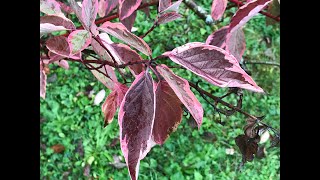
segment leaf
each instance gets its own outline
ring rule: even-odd
[[[123,44],[117,43],[116,43],[111,44],[111,45],[119,55],[121,60],[125,63],[137,61],[139,61],[143,60],[141,56],[136,52],[133,50],[128,46]],[[132,65],[128,66],[128,67],[132,73],[132,74],[136,76],[140,74],[145,69],[143,65],[141,64],[135,64],[137,65]]]
[[[273,0],[271,4],[269,5],[268,9],[268,13],[269,13],[274,16],[276,17],[280,15],[280,2],[277,0]],[[276,23],[278,22],[273,19],[268,17],[266,17],[266,25],[272,25]]]
[[[92,47],[96,54],[99,55],[100,58],[109,62],[113,63],[112,57],[109,54],[95,39],[92,39],[91,44]],[[98,35],[102,41],[102,43],[106,46],[108,46],[106,42],[109,42],[109,38],[108,34],[104,33],[102,33]],[[113,43],[112,41],[111,43]]]
[[[102,111],[104,114],[104,127],[112,122],[114,116],[116,112],[117,106],[117,91],[112,91],[108,96],[102,106]]]
[[[119,19],[122,20],[128,17],[135,11],[136,11],[140,4],[141,4],[142,0],[119,0]]]
[[[46,45],[48,49],[52,52],[61,56],[76,59],[80,59],[81,55],[80,53],[79,53],[75,55],[70,54],[70,50],[69,45],[67,41],[67,37],[61,36],[55,36],[50,38],[46,41]]]
[[[159,0],[158,12],[160,13],[161,12],[167,8],[171,5],[171,0]]]
[[[124,84],[122,84],[118,82],[116,82],[115,85],[115,91],[117,91],[117,106],[120,107],[120,105],[122,102],[125,95],[128,90],[128,87]]]
[[[180,5],[182,1],[183,0],[179,0],[177,1],[161,12],[162,13],[174,12],[178,13],[178,10]]]
[[[109,1],[107,5],[106,11],[106,15],[107,15],[119,4],[119,0],[107,0]]]
[[[56,61],[57,64],[61,67],[67,70],[69,69],[69,65],[67,61],[65,60],[59,60],[61,61]]]
[[[69,34],[67,41],[69,45],[71,53],[72,54],[76,54],[80,52],[86,48],[88,47],[92,40],[91,33],[86,30],[76,30]]]
[[[229,32],[235,31],[236,30],[241,27],[254,16],[259,13],[259,11],[263,9],[267,4],[271,2],[271,0],[254,0],[247,3],[239,8],[232,18],[229,27]]]
[[[151,75],[143,70],[136,78],[130,87],[125,96],[120,106],[120,109],[118,115],[118,119],[120,130],[120,139],[121,149],[126,161],[131,178],[136,180],[138,176],[140,160],[143,159],[150,150],[152,146],[151,141],[152,130],[154,122],[155,114],[155,96],[153,86],[153,81]]]
[[[123,41],[131,46],[132,46],[146,55],[152,55],[151,50],[150,48],[143,39],[140,38],[130,32],[120,23],[112,23],[107,21],[99,27],[99,30],[103,31]]]
[[[157,21],[158,24],[164,24],[170,22],[179,18],[182,17],[181,15],[175,12],[171,12],[167,13],[161,14]]]
[[[46,92],[47,76],[44,69],[40,69],[40,98],[41,96],[44,100],[45,98]]]
[[[104,98],[106,93],[104,89],[100,91],[99,91],[95,97],[94,101],[94,105],[98,105],[102,102]]]
[[[100,0],[98,3],[98,14],[100,17],[104,17],[106,13],[107,5],[108,7],[109,2],[106,1],[108,0]]]
[[[131,32],[133,26],[136,18],[137,13],[135,10],[131,15],[126,18],[122,20],[119,21]]]
[[[180,123],[181,123],[183,111],[181,107],[182,103],[181,102],[167,82],[164,80],[162,80],[157,84],[155,93],[156,95],[156,106],[155,117],[152,135],[153,136],[153,140],[158,144],[162,145],[164,143],[171,133],[175,131]]]
[[[240,62],[244,53],[246,48],[246,44],[244,32],[243,32],[242,28],[238,28],[238,29],[233,31],[233,32],[228,34],[226,38],[226,51],[233,55],[237,60],[239,62]]]
[[[218,46],[216,47],[224,48],[226,45],[226,37],[228,33],[228,30],[229,26],[225,26],[223,27],[209,35],[206,41],[206,44],[209,45]]]
[[[227,6],[227,4],[228,0],[213,0],[211,10],[211,15],[214,20],[219,20],[222,16],[224,13]]]
[[[190,87],[188,81],[174,74],[166,65],[163,64],[156,67],[159,72],[164,78],[180,100],[185,106],[198,124],[198,128],[199,130],[202,123],[203,115],[203,110],[202,106],[198,100],[190,89]]]
[[[46,14],[53,14],[57,15],[64,16],[62,12],[61,13],[61,9],[60,6],[58,2],[54,0],[40,0],[40,11]]]
[[[247,161],[251,162],[253,160],[254,156],[254,154],[256,154],[258,149],[258,145],[256,141],[255,140],[248,137],[244,135],[238,135],[235,140],[236,144],[239,148],[242,155],[242,162],[245,163]]]
[[[46,34],[58,31],[67,30],[65,27],[61,26],[56,26],[52,24],[46,23],[42,24],[40,24],[40,38],[45,34]]]
[[[63,17],[56,15],[47,15],[45,16],[41,16],[40,19],[40,25],[45,23],[49,23],[54,25],[57,26],[62,26],[69,30],[75,30],[76,28],[73,22],[69,19],[65,17]]]
[[[84,23],[84,27],[88,27],[87,31],[88,30],[91,29],[93,23],[94,25],[96,17],[97,16],[98,8],[98,0],[83,0],[82,5],[82,18]]]
[[[214,85],[221,87],[237,87],[246,89],[257,92],[264,92],[253,80],[240,66],[235,57],[231,55],[227,52],[221,48],[209,45],[203,43],[195,42],[193,43],[188,43],[182,46],[178,47],[173,50],[169,52],[164,53],[163,55],[167,56],[174,62],[183,66],[206,80]]]
[[[65,149],[65,147],[64,146],[60,144],[56,144],[56,145],[51,146],[51,150],[52,148],[55,153],[60,153],[64,151]]]
[[[118,81],[114,71],[110,66],[106,65],[98,69],[100,71],[104,73],[102,74],[96,70],[91,70],[91,71],[97,79],[109,89],[112,90],[114,90],[114,83]],[[101,65],[97,64],[92,64],[93,67],[98,67]],[[110,77],[106,77],[104,74],[107,74]]]

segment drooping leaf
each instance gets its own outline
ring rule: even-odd
[[[224,13],[227,6],[227,4],[228,0],[213,0],[211,10],[211,15],[213,19],[218,20],[221,18]]]
[[[214,85],[221,87],[235,87],[242,88],[257,92],[264,92],[253,80],[240,66],[235,57],[231,55],[227,52],[221,48],[209,45],[203,43],[195,42],[193,43],[188,43],[182,46],[178,47],[173,50],[169,52],[164,53],[163,55],[167,56],[174,62],[183,66],[206,80]]]
[[[122,20],[130,16],[133,12],[137,10],[137,9],[140,5],[142,1],[143,0],[119,0],[119,19]]]
[[[183,111],[181,107],[182,103],[181,102],[167,82],[165,80],[161,80],[157,85],[156,90],[156,108],[155,117],[152,135],[153,136],[153,140],[158,144],[162,145],[173,131],[175,131],[180,123],[181,123]]]
[[[131,32],[133,26],[136,18],[137,12],[138,11],[134,11],[131,15],[124,19],[120,20],[121,23]]]
[[[159,23],[157,24],[164,24],[170,22],[179,18],[182,17],[181,15],[175,12],[169,12],[167,13],[161,14],[160,17],[159,17],[157,22]]]
[[[120,130],[120,139],[121,149],[126,161],[131,178],[135,180],[139,177],[138,176],[140,160],[145,157],[150,150],[152,145],[151,142],[151,138],[155,115],[155,105],[156,101],[153,86],[153,81],[151,75],[143,70],[136,78],[130,87],[125,96],[120,106],[120,109],[118,115],[118,119]]]
[[[91,38],[91,33],[86,30],[76,30],[69,34],[68,39],[68,41],[67,39],[70,48],[71,54],[76,54],[80,52],[84,49],[88,47],[91,42],[92,36]]]
[[[116,112],[117,106],[117,91],[112,91],[108,96],[102,106],[102,111],[104,114],[104,126],[105,126],[111,123]]]
[[[61,9],[60,6],[58,2],[54,0],[40,0],[40,11],[46,14],[53,14],[57,15],[64,16],[62,12],[61,13]]]
[[[84,24],[85,22],[85,27],[89,27],[90,30],[91,28],[91,27],[94,23],[97,15],[98,9],[98,0],[83,0],[82,5],[82,17]]]
[[[113,63],[112,59],[108,52],[94,39],[92,39],[91,44],[92,47],[96,54],[99,55],[100,58],[102,59]]]
[[[136,61],[140,61],[143,60],[141,56],[135,51],[133,50],[128,46],[123,44],[117,43],[116,43],[111,44],[111,45],[119,55],[124,63],[132,62]],[[137,65],[132,65],[128,66],[128,67],[133,74],[133,75],[137,76],[139,74],[145,69],[143,65],[141,64],[135,64]]]
[[[46,42],[46,47],[52,52],[61,56],[76,59],[80,59],[81,55],[81,53],[75,54],[76,55],[71,54],[68,42],[67,41],[67,37],[61,36],[56,36],[49,38]]]
[[[254,154],[256,154],[258,149],[258,145],[257,143],[259,142],[258,139],[250,138],[248,136],[244,135],[238,135],[235,140],[236,144],[239,148],[242,155],[242,162],[245,163],[247,161],[251,162],[254,158]]]
[[[109,89],[112,90],[114,90],[114,83],[118,81],[114,71],[110,66],[106,65],[98,69],[100,71],[104,73],[103,75],[102,73],[101,73],[96,70],[91,70],[91,71],[96,78]],[[99,64],[92,64],[93,67],[97,67],[96,68],[100,66]],[[104,74],[106,74],[110,77],[106,77]]]
[[[167,8],[171,5],[171,0],[159,0],[158,12],[160,13],[161,12]]]
[[[225,26],[221,28],[214,32],[210,35],[208,37],[206,41],[206,44],[209,45],[218,46],[216,47],[224,48],[226,45],[226,37],[228,33],[228,30],[229,26]]]
[[[162,64],[156,67],[159,72],[164,78],[180,100],[185,106],[193,117],[197,123],[199,130],[202,123],[203,115],[203,110],[202,106],[198,100],[190,89],[190,87],[188,81],[174,74],[166,65]]]
[[[247,3],[239,8],[232,18],[229,27],[229,32],[235,31],[236,30],[241,27],[254,16],[259,13],[259,11],[263,9],[266,5],[272,1],[273,0],[254,0]]]
[[[280,15],[280,2],[277,0],[273,0],[271,4],[270,2],[268,9],[268,13],[269,13],[274,16],[276,17]],[[277,21],[274,20],[274,19],[267,17],[266,18],[266,25],[272,25],[276,23]]]
[[[177,1],[172,4],[167,8],[162,11],[161,13],[175,12],[178,13],[179,7],[182,1],[183,0],[179,0]]]
[[[228,33],[227,37],[226,38],[226,51],[233,55],[237,60],[239,62],[240,62],[244,53],[246,48],[246,44],[244,32],[243,32],[242,28],[239,28],[235,30],[231,33]]]
[[[44,69],[40,69],[40,98],[41,96],[44,100],[45,99],[46,91],[47,76]]]
[[[125,26],[124,26],[120,23],[112,23],[107,21],[99,27],[99,30],[103,31],[121,40],[140,51],[145,54],[148,55],[152,55],[151,50],[144,40],[133,34],[129,31],[127,30]]]
[[[62,26],[69,30],[75,30],[76,28],[73,22],[69,19],[65,17],[63,17],[56,15],[47,15],[45,16],[41,16],[40,19],[40,25],[43,24],[48,23],[52,24],[56,26]]]

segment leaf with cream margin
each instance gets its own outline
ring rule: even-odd
[[[118,43],[113,43],[111,45],[119,55],[120,56],[123,63],[133,62],[135,61],[139,61],[143,60],[141,56],[135,51],[133,50],[128,46],[124,44]],[[135,64],[137,65],[132,65],[128,66],[129,70],[133,73],[132,74],[136,76],[140,74],[145,69],[143,65],[141,64]]]
[[[235,31],[237,29],[241,27],[254,16],[260,12],[266,5],[272,1],[273,0],[253,0],[240,7],[236,12],[232,18],[230,22],[229,28],[229,32]]]
[[[158,12],[161,12],[167,8],[171,5],[171,0],[159,0]]]
[[[64,16],[64,15],[61,10],[60,5],[57,1],[53,0],[40,0],[40,11],[46,14],[53,14],[57,15]]]
[[[85,24],[85,26],[90,28],[91,30],[91,26],[95,23],[95,21],[98,11],[98,0],[83,0],[82,5],[82,12],[81,10],[83,21]]]
[[[228,30],[229,26],[225,26],[221,28],[214,32],[210,35],[208,37],[206,41],[206,44],[209,45],[218,46],[216,47],[224,48],[226,45],[226,37],[228,33]]]
[[[67,40],[70,48],[71,54],[76,54],[82,51],[83,50],[88,47],[91,42],[92,36],[91,38],[91,33],[86,30],[76,30],[69,34],[68,38]]]
[[[236,58],[238,62],[240,62],[244,53],[246,48],[246,44],[244,32],[243,32],[242,28],[239,28],[235,30],[231,33],[228,33],[226,39],[226,48],[225,50],[231,54]]]
[[[178,13],[179,7],[182,1],[183,0],[179,0],[175,2],[167,8],[161,12],[160,11],[161,15],[163,13],[174,12]]]
[[[126,18],[122,20],[119,21],[131,32],[133,26],[136,18],[137,12],[138,11],[134,11],[131,15]]]
[[[107,15],[118,5],[119,1],[120,0],[100,0],[99,2],[98,13],[100,17],[103,17]]]
[[[81,53],[78,53],[74,55],[71,54],[69,45],[67,41],[67,37],[61,36],[54,36],[50,38],[46,41],[46,46],[49,50],[50,51],[61,56],[70,58],[75,59],[80,59],[81,55]]]
[[[213,0],[211,10],[211,15],[214,20],[219,20],[222,16],[224,13],[226,9],[228,0]]]
[[[72,30],[76,30],[76,28],[73,22],[69,19],[65,17],[63,17],[56,15],[44,15],[46,16],[41,16],[40,19],[40,25],[43,24],[47,23],[52,24],[56,26],[62,26],[66,28],[64,29]]]
[[[162,64],[156,67],[156,68],[163,77],[164,78],[180,100],[185,106],[193,117],[197,123],[199,130],[202,123],[203,117],[203,109],[201,104],[190,89],[190,87],[188,81],[174,74],[166,65]]]
[[[91,71],[96,78],[109,89],[112,90],[114,90],[114,83],[118,81],[114,71],[110,66],[106,65],[105,65],[97,70],[101,71],[101,72],[105,73],[103,74],[101,73],[96,70],[91,70]],[[94,64],[93,62],[92,66],[96,68],[100,66],[99,64]],[[104,74],[107,74],[108,76],[107,78]]]
[[[106,21],[108,22],[103,23],[98,29],[107,33],[123,41],[129,45],[135,48],[146,55],[152,55],[151,50],[150,48],[144,40],[133,34],[129,31],[127,29],[123,24],[119,23],[113,23]]]
[[[204,44],[199,42],[195,42],[191,43],[188,43],[182,46],[176,48],[171,51],[163,53],[163,55],[167,56],[176,63],[181,65],[196,74],[203,78],[214,85],[221,87],[236,87],[250,90],[256,92],[262,93],[263,89],[258,86],[254,81],[240,66],[237,60],[234,56],[222,49],[218,47]]]
[[[44,35],[50,33],[60,31],[67,30],[69,29],[64,28],[66,27],[60,26],[56,26],[52,24],[46,23],[42,24],[40,24],[40,38]]]
[[[119,0],[119,19],[122,20],[130,16],[133,12],[137,10],[137,9],[140,5],[142,1],[143,0]]]
[[[170,135],[170,134],[176,130],[182,119],[183,111],[181,107],[182,104],[180,100],[172,89],[169,85],[167,81],[163,80],[161,80],[157,85],[155,93],[156,93],[156,108],[155,117],[152,135],[153,136],[153,140],[158,144],[162,145]]]
[[[164,24],[170,22],[179,18],[182,17],[181,15],[175,12],[170,12],[162,14],[161,14],[157,21],[158,24]]]
[[[125,159],[129,172],[131,179],[136,180],[138,179],[140,160],[143,159],[150,150],[153,145],[151,138],[155,115],[155,103],[156,103],[152,77],[149,73],[144,71],[139,74],[131,85],[124,98],[120,106],[120,109],[118,115],[118,121],[120,129],[120,139],[121,149]]]

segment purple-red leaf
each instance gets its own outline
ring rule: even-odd
[[[112,91],[108,96],[102,106],[102,112],[103,112],[105,117],[104,118],[104,126],[105,126],[111,123],[116,112],[117,106],[117,91]]]
[[[119,0],[119,16],[120,20],[122,20],[130,16],[139,6],[141,4],[142,0]]]
[[[120,82],[116,82],[115,85],[115,91],[117,91],[117,97],[116,102],[117,100],[117,106],[120,107],[120,105],[125,95],[128,90],[128,87],[124,84],[118,83]]]
[[[167,8],[162,11],[161,13],[174,12],[178,13],[178,10],[180,5],[182,1],[183,0],[179,0],[177,1],[171,5]]]
[[[92,39],[91,44],[92,47],[96,54],[99,55],[100,58],[102,59],[113,63],[112,59],[108,52],[94,39]]]
[[[76,30],[69,34],[68,38],[67,40],[70,48],[71,54],[75,54],[80,52],[86,48],[88,47],[91,42],[92,36],[91,38],[91,33],[86,30]]]
[[[124,26],[120,23],[112,23],[107,21],[99,27],[99,30],[103,31],[125,42],[131,46],[135,48],[143,53],[147,55],[152,55],[151,50],[150,48],[144,40],[133,34]]]
[[[106,1],[108,0],[100,0],[98,4],[98,14],[100,17],[104,17],[106,12],[107,5],[110,4]],[[118,3],[118,0],[117,1]]]
[[[141,56],[135,51],[133,50],[128,46],[123,44],[113,43],[111,45],[119,55],[121,60],[125,63],[137,61],[139,61],[143,60]],[[132,65],[128,66],[133,75],[137,76],[138,75],[145,69],[143,65],[141,64],[135,64],[137,65]]]
[[[153,136],[153,140],[158,144],[162,145],[173,131],[175,131],[179,124],[181,123],[183,111],[181,107],[182,103],[181,102],[167,82],[165,80],[161,80],[157,85],[156,90],[156,108],[155,117],[152,135]]]
[[[228,30],[229,26],[225,26],[223,27],[209,35],[206,41],[206,44],[209,45],[218,46],[216,47],[224,48],[226,44],[226,37],[228,33]]]
[[[98,80],[105,85],[108,89],[112,90],[116,89],[114,87],[115,82],[119,82],[118,81],[114,71],[110,66],[106,65],[105,66],[98,69],[98,70],[104,73],[103,75],[102,73],[101,73],[96,70],[91,70],[91,71]],[[98,67],[101,65],[97,64],[92,64],[93,67]],[[107,77],[104,74],[108,74],[107,75],[110,77]],[[105,70],[106,68],[107,72]]]
[[[269,3],[273,0],[254,0],[247,3],[239,8],[232,18],[229,27],[229,32],[231,32],[241,27],[261,10]]]
[[[49,50],[54,53],[62,56],[65,57],[76,59],[80,59],[81,55],[80,53],[73,55],[71,54],[68,42],[67,41],[67,37],[61,36],[56,36],[52,37],[46,41],[46,45]]]
[[[41,96],[44,100],[45,98],[46,90],[47,76],[44,69],[40,69],[40,98]]]
[[[228,0],[213,0],[211,10],[211,15],[213,19],[218,20],[221,18],[224,13],[227,6],[227,4]]]
[[[257,92],[264,92],[254,81],[240,66],[236,58],[224,50],[218,47],[213,46],[204,44],[204,43],[195,42],[193,43],[188,43],[182,46],[178,47],[173,50],[169,52],[164,53],[163,55],[167,56],[173,61],[183,66],[191,71],[196,74],[200,76],[209,82],[220,87],[235,87],[242,88]]]
[[[84,24],[85,22],[85,27],[89,27],[91,29],[92,24],[94,24],[98,10],[98,0],[83,0],[82,5],[82,17]]]
[[[233,32],[228,34],[226,38],[226,51],[233,55],[240,63],[242,56],[244,53],[246,46],[245,36],[243,31],[242,28],[239,28],[233,31]]]
[[[148,153],[152,146],[151,141],[152,130],[154,122],[155,112],[155,96],[153,86],[153,81],[151,75],[143,70],[136,78],[130,87],[125,96],[121,104],[118,116],[118,120],[120,129],[120,139],[121,149],[126,161],[131,178],[131,179],[136,180],[138,176],[140,160]]]
[[[185,106],[193,117],[197,123],[199,130],[202,123],[203,115],[203,110],[202,106],[198,100],[190,89],[190,87],[188,81],[174,74],[166,65],[162,64],[162,65],[156,67],[159,72],[164,78],[180,100]]]
[[[182,17],[181,15],[175,12],[169,12],[167,13],[161,14],[160,17],[159,17],[157,22],[159,23],[157,24],[164,24],[172,21],[181,17]]]
[[[40,11],[46,14],[53,14],[57,15],[64,16],[62,12],[61,13],[61,9],[60,6],[58,2],[54,0],[40,0]]]
[[[159,4],[158,11],[159,13],[166,9],[167,8],[171,5],[171,0],[159,0]]]
[[[133,26],[136,18],[137,12],[138,11],[134,11],[131,15],[124,19],[120,20],[121,23],[131,32]]]
[[[41,16],[40,19],[40,24],[48,23],[52,24],[56,26],[62,26],[69,30],[75,30],[76,28],[73,22],[69,19],[68,18],[55,15],[47,15],[45,16]]]
[[[45,34],[46,34],[58,31],[67,30],[69,30],[62,26],[56,26],[52,24],[48,23],[43,23],[45,24],[40,24],[40,38]]]

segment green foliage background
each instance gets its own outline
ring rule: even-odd
[[[41,116],[44,120],[40,122],[41,126],[40,138],[41,179],[88,179],[84,174],[84,168],[86,164],[90,165],[90,176],[94,179],[129,179],[127,167],[118,169],[110,165],[113,161],[114,154],[122,157],[119,141],[113,146],[112,141],[118,137],[119,131],[116,115],[112,124],[103,129],[103,115],[100,107],[93,104],[94,95],[91,99],[85,93],[90,85],[96,93],[103,89],[110,93],[84,66],[76,63],[70,63],[70,70],[65,70],[55,65],[50,65],[51,72],[48,76],[49,81],[45,100],[41,99]],[[218,123],[220,117],[213,109],[195,90],[194,92],[205,109],[203,124],[200,130],[190,127],[189,115],[184,117],[176,132],[174,132],[163,146],[155,146],[141,162],[139,179],[184,179],[188,180],[217,179],[280,179],[280,148],[268,148],[270,142],[266,143],[266,157],[246,163],[241,172],[238,168],[241,161],[241,155],[234,141],[235,137],[243,133],[242,129],[245,124],[245,117],[237,113],[231,117],[221,116],[224,126]],[[180,9],[183,18],[158,27],[144,39],[153,50],[154,58],[166,51],[189,42],[205,42],[207,36],[221,27],[228,24],[236,9],[232,8],[225,13],[222,21],[218,22],[213,26],[208,25],[182,3]],[[257,84],[267,92],[265,95],[244,91],[243,109],[254,115],[266,115],[265,122],[279,130],[280,120],[280,68],[275,66],[248,64],[247,66]],[[265,16],[257,15],[244,26],[247,48],[243,58],[248,61],[273,61],[279,63],[280,46],[280,36],[279,25],[271,26],[265,26]],[[200,81],[200,86],[216,95],[223,95],[227,89],[217,88],[207,83],[190,72],[180,69],[172,69],[176,74],[194,82]],[[143,12],[139,12],[134,26],[139,29],[134,34],[141,35],[151,27],[156,14],[155,7],[151,7],[151,18],[146,17]],[[65,147],[65,151],[61,153],[54,153],[50,147],[57,144],[61,144]],[[196,2],[210,12],[211,0]],[[209,131],[217,137],[217,141],[209,141],[206,135]],[[236,152],[232,155],[226,154],[226,148],[234,148]],[[168,59],[160,62],[169,65],[176,65]],[[235,98],[231,95],[226,101],[235,103]]]

